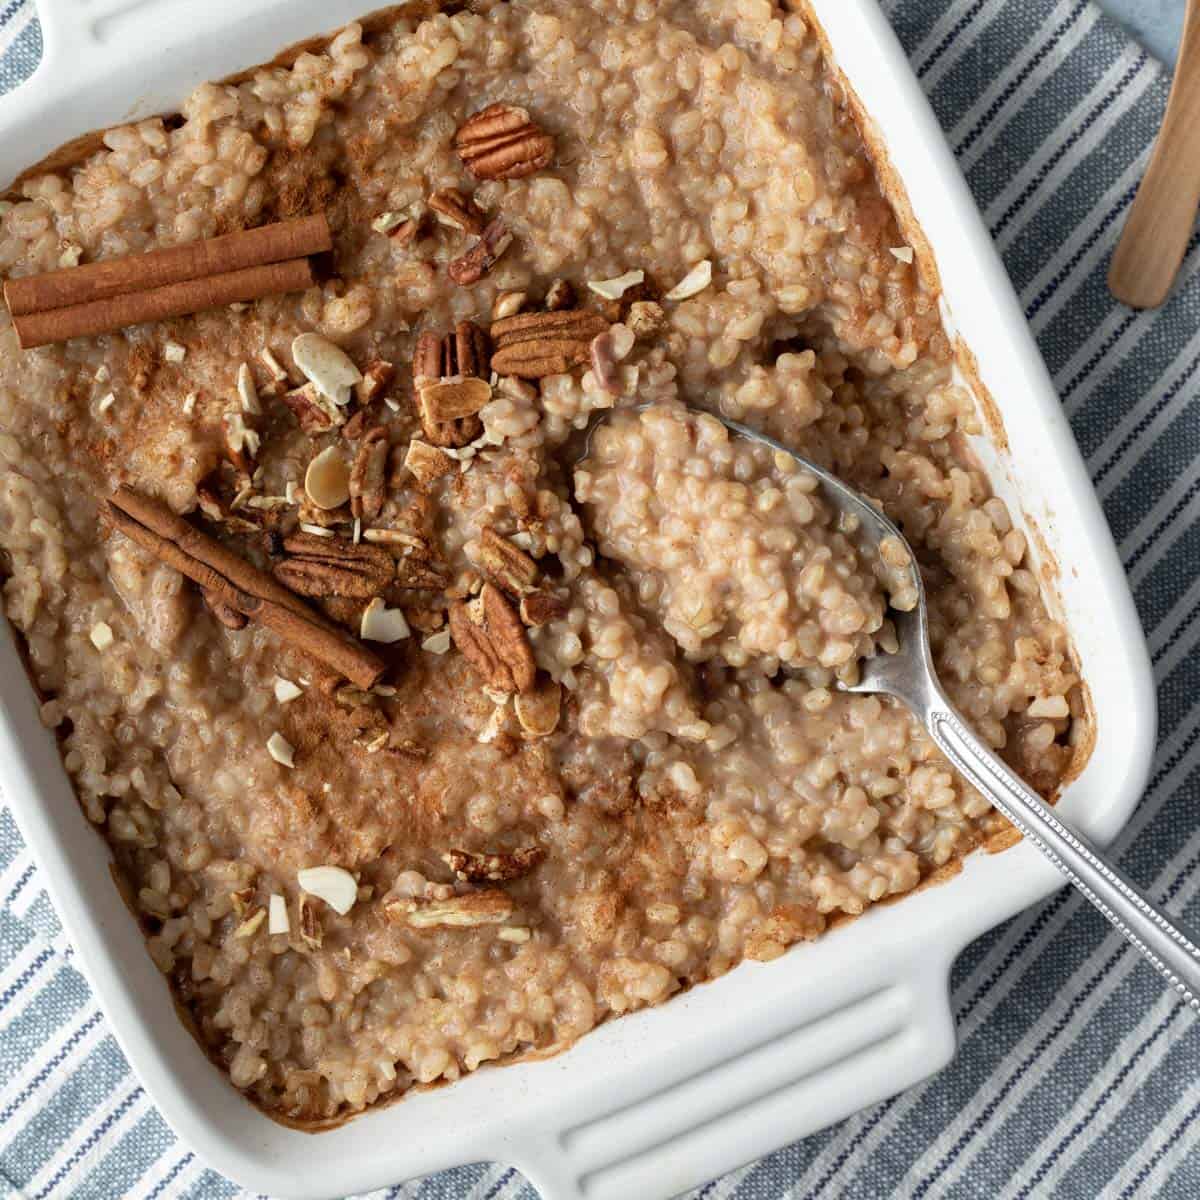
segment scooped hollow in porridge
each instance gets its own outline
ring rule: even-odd
[[[38,343],[26,314],[0,307],[0,527],[5,603],[83,810],[110,845],[158,965],[211,1057],[252,1101],[279,1118],[317,1125],[488,1063],[564,1048],[600,1023],[823,933],[828,922],[914,888],[1002,826],[899,705],[833,689],[858,655],[886,650],[900,564],[867,561],[800,471],[730,441],[694,410],[708,408],[765,430],[876,499],[912,544],[927,588],[933,657],[949,693],[987,741],[1047,796],[1062,783],[1086,745],[1083,699],[1066,632],[1049,614],[1021,532],[969,450],[980,427],[971,395],[956,384],[933,285],[921,276],[809,20],[764,0],[484,0],[465,12],[410,11],[189,97],[179,119],[114,128],[74,167],[30,175],[0,208],[0,273],[10,282],[324,213],[333,250],[266,279],[252,297],[121,326],[116,304],[90,334]],[[601,410],[618,409],[579,479],[582,429]]]

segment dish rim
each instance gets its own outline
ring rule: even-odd
[[[549,1198],[671,1195],[910,1085],[948,1062],[955,1043],[948,994],[949,965],[964,944],[1062,882],[1031,846],[1019,845],[1000,856],[971,855],[956,878],[868,914],[769,965],[744,963],[728,975],[660,1006],[606,1023],[557,1058],[478,1072],[453,1085],[370,1110],[320,1138],[281,1126],[235,1095],[180,1023],[130,918],[66,778],[53,736],[40,726],[33,690],[22,677],[18,696],[9,685],[0,699],[0,781],[117,1039],[166,1119],[209,1164],[255,1190],[313,1200],[379,1187],[409,1176],[485,1157],[513,1163]],[[985,296],[996,328],[980,360],[982,380],[997,399],[1014,446],[1028,439],[1013,417],[1035,418],[1061,474],[1041,528],[1064,569],[1064,597],[1071,594],[1070,572],[1089,567],[1100,597],[1088,608],[1111,652],[1093,697],[1099,733],[1121,690],[1122,738],[1098,740],[1092,760],[1063,796],[1063,808],[1084,831],[1106,842],[1130,815],[1149,771],[1155,731],[1155,698],[1144,640],[1110,533],[1023,314],[943,136],[877,0],[812,0],[838,69],[845,70],[887,157],[922,223],[931,179],[943,194],[938,207],[952,224],[930,239],[946,294]],[[40,0],[46,53],[34,78],[0,103],[0,145],[11,145],[49,113],[76,112],[99,80],[118,95],[134,63],[150,64],[169,38],[179,55],[188,41],[197,47],[170,75],[177,97],[192,80],[226,77],[253,55],[267,62],[283,42],[299,42],[354,18],[362,1],[268,0],[247,13],[239,0],[213,0],[199,16],[158,1],[160,32],[119,51],[82,33],[76,0]],[[152,71],[137,115],[163,110]],[[998,352],[1011,376],[999,390],[991,373]],[[11,628],[0,646],[0,667],[17,654]],[[1059,545],[1067,525],[1087,544]],[[454,1126],[472,1128],[472,1145],[463,1147]],[[915,936],[919,905],[929,923]],[[220,28],[224,46],[202,36]],[[981,342],[962,333],[977,355]]]

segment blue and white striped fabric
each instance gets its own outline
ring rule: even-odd
[[[1181,284],[1164,310],[1137,316],[1113,303],[1105,290],[1105,267],[1164,108],[1168,85],[1162,69],[1086,0],[886,0],[889,12],[952,143],[1028,312],[1119,544],[1153,652],[1161,709],[1158,758],[1147,795],[1117,847],[1124,869],[1151,892],[1200,925],[1200,470],[1200,239],[1193,238]],[[962,1047],[953,1064],[929,1082],[694,1193],[705,1200],[773,1200],[777,1197],[1038,1198],[1191,1200],[1200,1194],[1200,1027],[1146,965],[1079,898],[1065,890],[969,947],[954,971],[954,1001]],[[80,974],[9,813],[0,808],[0,1196],[206,1200],[245,1195],[199,1162],[169,1131],[124,1061]],[[511,1170],[478,1164],[390,1190],[388,1198],[532,1200],[530,1188]],[[40,34],[28,0],[0,0],[0,93],[30,74],[40,52]]]

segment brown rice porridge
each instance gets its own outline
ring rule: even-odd
[[[356,24],[294,62],[196,90],[177,119],[117,128],[77,167],[30,178],[0,211],[0,273],[14,278],[325,209],[336,240],[319,285],[304,292],[20,353],[8,311],[0,306],[0,525],[5,601],[84,810],[110,843],[159,965],[207,1049],[254,1102],[284,1119],[320,1122],[493,1061],[564,1047],[601,1022],[819,934],[831,920],[912,889],[1000,826],[899,705],[833,690],[859,654],[888,650],[888,566],[863,562],[810,496],[806,479],[714,439],[703,451],[670,439],[707,428],[679,406],[708,407],[767,430],[877,499],[914,545],[929,592],[932,643],[942,681],[985,739],[1045,795],[1055,792],[1083,743],[1083,704],[1065,630],[1048,616],[1023,538],[968,451],[979,424],[971,397],[954,383],[935,293],[921,278],[810,26],[767,0],[477,0],[470,11],[400,19],[367,37]],[[157,498],[375,643],[389,672],[371,692],[347,686],[257,623],[203,603],[195,586],[99,520],[100,503],[122,483]],[[454,138],[469,116],[497,101],[529,111],[524,175],[474,179]],[[767,500],[736,551],[705,534],[682,565],[706,579],[692,612],[661,558],[675,520],[704,523],[711,491],[738,521],[749,489]],[[334,343],[368,376],[326,430],[299,349]],[[666,434],[647,445],[622,413],[595,476],[572,488],[581,432],[594,411],[653,403]],[[630,483],[655,465],[683,478],[673,516]],[[466,395],[488,398],[479,411],[435,421]],[[813,561],[837,582],[803,583]],[[773,609],[796,586],[811,602]]]

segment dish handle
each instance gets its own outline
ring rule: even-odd
[[[901,981],[872,986],[842,998],[828,996],[807,1015],[789,1011],[787,994],[775,998],[764,1022],[751,1013],[739,1044],[687,1043],[669,1077],[649,1078],[635,1067],[601,1083],[607,1103],[599,1116],[561,1117],[553,1130],[542,1127],[515,1138],[509,1158],[546,1200],[665,1200],[894,1095],[941,1069],[954,1056],[955,1028],[949,1002],[949,959],[944,959]],[[586,1109],[595,1112],[594,1096]]]

